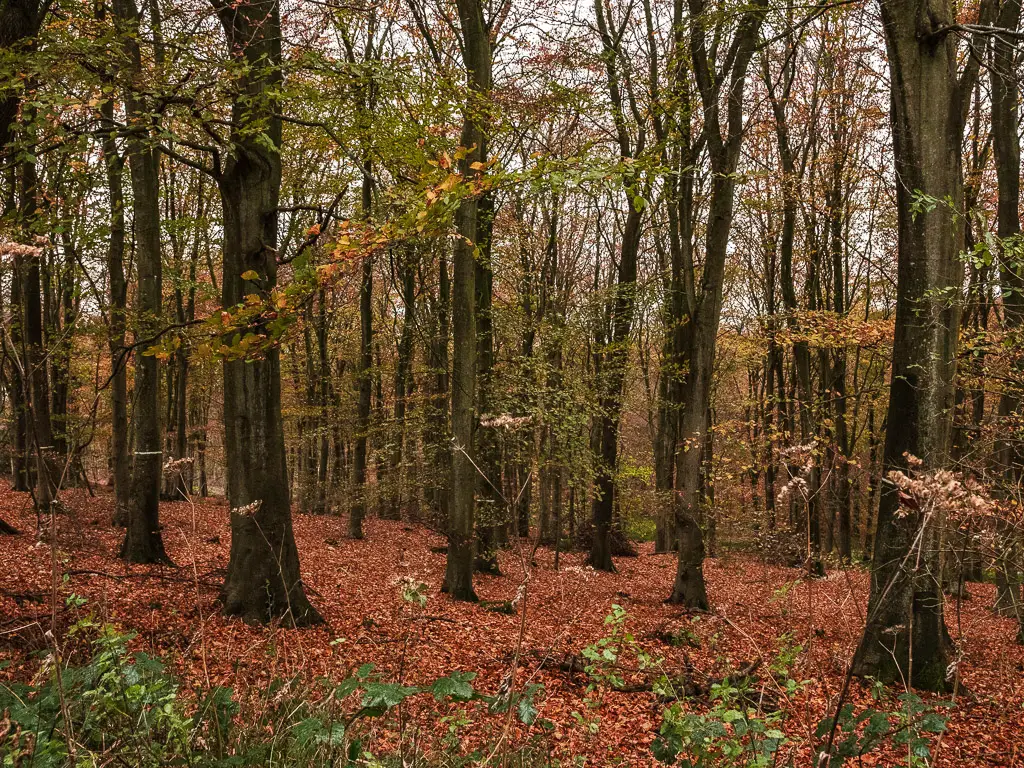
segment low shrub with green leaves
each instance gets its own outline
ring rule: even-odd
[[[411,686],[389,681],[369,663],[339,682],[321,679],[311,686],[298,679],[272,683],[252,718],[240,717],[241,709],[229,688],[214,687],[195,699],[183,696],[178,682],[157,658],[128,650],[133,635],[84,622],[71,630],[77,635],[98,628],[87,663],[77,667],[47,656],[34,682],[0,684],[0,765],[44,767],[127,765],[137,768],[177,765],[210,768],[233,766],[319,766],[390,765],[388,757],[374,757],[367,742],[367,721],[384,716],[412,697],[428,696],[441,703],[483,702],[491,712],[515,712],[525,725],[537,719],[535,699],[543,689],[535,684],[518,691],[504,690],[495,696],[484,696],[473,687],[474,672],[453,671],[425,686]]]
[[[117,633],[107,625],[92,643],[92,658],[85,666],[63,666],[51,656],[45,657],[39,684],[12,684],[0,686],[0,709],[4,714],[4,725],[0,729],[0,752],[5,766],[28,764],[38,767],[97,764],[99,755],[115,755],[124,762],[139,766],[166,765],[191,748],[198,721],[184,714],[177,685],[157,660],[139,652],[131,658],[126,647],[133,636]]]
[[[890,744],[906,756],[905,762],[900,761],[909,768],[924,768],[931,765],[932,738],[946,730],[947,716],[925,703],[917,694],[908,691],[898,695],[893,706],[885,709],[867,708],[858,712],[852,704],[844,704],[836,717],[824,717],[819,724],[815,735],[823,744],[818,756],[828,755],[831,768],[838,768],[850,760],[857,759],[885,744]],[[881,700],[884,692],[876,687],[874,694],[876,699]],[[947,708],[953,705],[949,702],[939,702],[936,707]]]
[[[779,727],[783,719],[782,712],[765,713],[747,703],[752,699],[744,683],[735,685],[728,683],[712,686],[710,708],[705,711],[696,710],[685,700],[675,702],[665,709],[659,734],[652,747],[655,757],[661,762],[692,768],[761,768],[775,764],[775,757],[781,745],[786,742],[786,735]]]
[[[790,675],[804,649],[790,632],[780,637],[778,655],[766,665],[771,678],[759,682],[755,677],[734,675],[710,686],[703,696],[686,696],[686,689],[665,669],[665,659],[647,653],[627,629],[628,612],[615,604],[605,620],[607,634],[582,650],[590,683],[586,692],[594,710],[599,709],[600,700],[593,695],[599,687],[623,689],[621,658],[629,656],[631,670],[647,674],[651,681],[650,690],[668,705],[663,709],[660,730],[651,747],[657,761],[683,768],[763,768],[796,765],[795,748],[785,731],[786,711],[774,705],[776,693],[791,698],[808,684]],[[820,762],[833,768],[885,747],[903,756],[899,764],[912,768],[930,766],[932,738],[945,730],[947,718],[940,710],[950,704],[929,705],[911,691],[889,698],[883,686],[877,685],[872,690],[877,706],[860,710],[848,703],[820,720],[812,747]],[[574,712],[577,721],[595,733],[601,726],[596,712],[587,718]],[[700,645],[697,635],[688,628],[684,630],[695,645]]]

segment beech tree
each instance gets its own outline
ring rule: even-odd
[[[211,0],[199,10],[178,0],[118,0],[86,6],[0,0],[0,249],[0,406],[13,487],[36,502],[36,527],[58,524],[85,492],[126,528],[120,555],[130,563],[168,565],[164,543],[181,523],[180,504],[209,493],[226,495],[232,532],[222,609],[251,622],[318,623],[307,595],[292,523],[338,526],[352,538],[404,528],[445,537],[444,599],[475,601],[474,579],[500,580],[514,549],[547,548],[530,567],[560,567],[570,553],[609,573],[629,554],[664,557],[668,601],[694,610],[712,609],[704,561],[735,542],[812,577],[872,560],[871,606],[853,672],[940,689],[952,660],[941,595],[996,569],[996,612],[1020,616],[1020,522],[1021,360],[1019,0],[985,0],[975,9],[936,0],[879,0],[884,26],[871,25],[875,5],[598,0],[580,7],[516,2],[385,0],[382,4]],[[913,472],[953,471],[987,486],[999,503],[967,520],[921,509],[890,481]]]
[[[231,552],[223,589],[224,612],[257,622],[280,616],[297,626],[323,621],[304,594],[292,524],[281,413],[280,353],[262,318],[248,332],[269,342],[257,359],[225,359],[223,365],[225,439],[228,501],[231,507]],[[275,0],[256,0],[236,5],[215,0],[214,7],[222,26],[232,62],[236,99],[232,107],[231,146],[216,177],[224,214],[222,300],[225,307],[240,307],[250,294],[268,296],[277,284],[276,244],[281,168],[282,124],[277,105],[282,76],[280,8]]]
[[[608,298],[609,322],[598,331],[594,361],[599,393],[597,423],[595,427],[598,465],[592,505],[593,538],[587,562],[597,570],[615,571],[612,559],[615,498],[615,475],[618,465],[619,428],[628,360],[628,342],[633,324],[643,205],[643,186],[638,178],[628,176],[624,191],[627,201],[627,213],[622,229],[615,279]],[[628,162],[644,152],[646,140],[645,128],[639,126],[635,139],[631,133],[627,117],[629,94],[625,93],[621,74],[622,60],[621,39],[632,17],[628,13],[617,27],[611,24],[603,0],[597,0],[594,5],[617,148],[621,161]]]
[[[144,75],[138,38],[140,33],[139,14],[133,0],[116,0],[113,9],[118,27],[124,41],[125,69],[129,77],[125,89],[125,105],[128,126],[127,151],[132,190],[133,228],[135,234],[138,287],[136,322],[137,345],[142,347],[160,331],[163,293],[159,200],[159,155],[151,136],[153,119],[144,98],[139,92]],[[134,435],[134,450],[126,520],[127,531],[121,549],[121,557],[129,562],[146,563],[167,561],[159,525],[159,503],[162,469],[162,459],[159,405],[159,360],[141,348],[135,356],[133,425]]]
[[[958,256],[963,239],[961,210],[964,197],[961,145],[971,92],[980,67],[980,35],[971,40],[972,50],[963,69],[957,67],[957,41],[952,4],[927,0],[879,0],[889,60],[898,225],[898,300],[883,464],[886,470],[906,468],[908,455],[922,460],[926,469],[943,468],[949,459],[960,304],[947,298],[959,292],[963,271]],[[952,643],[945,625],[939,552],[943,521],[900,507],[898,489],[887,483],[881,490],[866,626],[853,663],[854,672],[888,682],[906,680],[926,690],[951,688]],[[992,21],[993,3],[984,2],[979,15],[983,24]]]
[[[692,262],[683,267],[692,271],[686,283],[691,292],[684,298],[688,321],[683,352],[688,365],[683,385],[673,389],[684,403],[679,416],[676,455],[674,511],[678,542],[677,570],[670,600],[696,609],[709,607],[703,573],[704,544],[701,526],[701,456],[708,422],[715,351],[722,306],[724,274],[733,216],[736,172],[744,126],[744,92],[747,73],[767,5],[757,2],[740,16],[730,47],[736,54],[721,68],[708,53],[709,9],[699,0],[690,5],[691,19],[690,52],[705,125],[704,131],[713,174],[705,248],[705,262],[699,283],[694,279]],[[724,97],[724,122],[721,114]]]
[[[461,203],[456,214],[457,239],[454,252],[451,307],[453,336],[451,387],[451,428],[453,445],[449,485],[448,516],[448,554],[443,589],[456,600],[477,600],[472,581],[474,565],[474,526],[476,475],[473,458],[477,415],[475,411],[477,395],[476,374],[477,354],[476,271],[475,253],[482,234],[479,196],[469,195]],[[461,142],[465,156],[458,162],[462,178],[482,179],[486,160],[486,135],[488,100],[491,87],[491,39],[480,0],[457,0],[464,67],[467,72],[468,94],[464,109]]]

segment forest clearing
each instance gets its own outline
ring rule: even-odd
[[[1023,0],[106,0],[0,0],[0,767],[396,767],[673,765],[688,768],[1024,766],[1024,238],[1021,225]]]

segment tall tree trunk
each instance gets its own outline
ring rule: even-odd
[[[706,428],[704,441],[701,447],[701,475],[699,491],[703,513],[702,526],[705,532],[706,546],[706,557],[717,557],[717,515],[714,508],[715,502],[714,467],[714,436],[715,412],[713,407],[709,407],[709,411],[706,418]]]
[[[413,342],[416,324],[415,283],[416,267],[415,246],[410,244],[401,248],[398,268],[401,284],[401,296],[403,304],[403,316],[398,348],[395,375],[394,433],[391,448],[390,465],[388,475],[388,496],[382,512],[384,517],[395,520],[401,519],[406,488],[403,477],[406,448],[408,408],[413,386],[412,369],[414,349]]]
[[[612,559],[614,506],[616,485],[615,476],[618,463],[618,439],[628,359],[628,344],[634,313],[638,254],[641,231],[640,227],[642,215],[631,200],[623,231],[616,282],[613,288],[611,332],[606,348],[597,353],[601,355],[600,391],[597,424],[598,465],[592,505],[592,541],[587,563],[597,570],[615,572]]]
[[[134,452],[127,512],[127,528],[119,556],[129,562],[144,563],[167,562],[159,524],[159,500],[162,471],[162,460],[159,403],[159,361],[155,355],[147,354],[147,345],[160,329],[162,300],[162,272],[159,200],[159,157],[152,143],[150,119],[146,105],[135,89],[141,88],[142,58],[138,42],[140,27],[138,10],[133,0],[114,0],[113,9],[120,32],[129,80],[125,90],[125,106],[128,123],[133,129],[128,138],[127,157],[131,178],[134,228],[136,239],[137,289],[136,338],[133,417]]]
[[[852,449],[847,421],[847,350],[844,344],[833,351],[831,365],[831,380],[829,397],[833,405],[833,439],[836,460],[834,468],[835,508],[835,542],[841,559],[848,563],[852,557],[852,535],[850,465]],[[840,160],[837,156],[833,161],[833,185],[828,197],[830,254],[833,277],[833,309],[838,320],[844,318],[848,309],[845,298],[847,276],[844,267],[844,234],[845,206],[842,196],[843,169]],[[839,144],[839,128],[833,131],[835,144]],[[838,147],[833,147],[833,154],[838,156]]]
[[[37,514],[49,513],[57,492],[61,472],[55,460],[50,405],[50,394],[41,291],[42,248],[36,248],[23,257],[21,264],[21,301],[23,313],[22,324],[25,374],[28,380],[28,410],[31,416],[29,424],[36,469],[34,498]],[[21,221],[28,240],[37,236],[39,195],[35,157],[21,162]],[[34,108],[27,107],[23,112],[26,125],[30,127],[35,118]]]
[[[317,496],[315,506],[318,514],[329,514],[333,505],[333,494],[328,485],[328,476],[331,439],[331,430],[330,425],[334,414],[332,407],[334,399],[329,356],[328,332],[327,291],[323,285],[318,293],[318,309],[316,333],[318,369],[317,375],[319,414],[317,435],[318,439],[318,462],[316,470],[317,484]]]
[[[436,520],[447,526],[449,493],[447,480],[451,465],[450,447],[448,438],[449,390],[450,295],[451,291],[447,254],[442,247],[438,255],[438,293],[432,314],[434,322],[434,337],[431,344],[431,366],[433,373],[433,383],[430,404],[432,417],[427,440],[430,448],[431,464],[431,502],[432,512]]]
[[[676,492],[674,500],[674,515],[679,543],[676,575],[669,601],[697,609],[708,609],[708,600],[703,573],[704,539],[700,523],[703,516],[700,491],[702,446],[705,440],[711,403],[713,370],[723,296],[724,276],[733,212],[737,168],[744,123],[743,99],[747,70],[765,13],[765,2],[757,2],[742,15],[733,44],[737,53],[726,73],[717,74],[708,56],[706,39],[708,18],[702,0],[692,0],[690,4],[692,22],[690,46],[696,80],[708,133],[708,147],[713,173],[705,245],[705,260],[699,292],[691,303],[688,359],[689,367],[682,390],[684,407],[680,415],[678,437],[680,444],[676,459]],[[727,80],[725,136],[721,130],[718,78]]]
[[[494,416],[492,395],[495,348],[492,315],[493,289],[492,252],[491,248],[494,212],[494,199],[492,193],[485,193],[479,202],[478,215],[478,255],[476,261],[475,288],[477,328],[477,408],[482,415]],[[484,428],[478,430],[475,448],[478,469],[477,548],[475,566],[478,571],[500,576],[497,554],[501,529],[507,521],[507,510],[503,509],[498,489],[501,483],[500,450],[497,428]]]
[[[628,344],[632,328],[636,297],[637,263],[641,236],[642,208],[636,201],[641,192],[632,181],[625,190],[628,206],[621,239],[616,279],[609,298],[610,332],[597,353],[600,370],[598,381],[598,415],[596,421],[597,466],[592,507],[592,541],[587,563],[597,570],[614,572],[612,553],[613,522],[615,506],[615,475],[617,470],[619,429],[629,355]],[[601,43],[609,98],[620,158],[624,161],[643,151],[643,138],[633,142],[625,117],[627,106],[623,93],[619,44],[620,40],[608,22],[606,7],[602,0],[595,0],[595,12]]]
[[[1024,331],[1024,267],[1020,262],[1020,188],[1021,160],[1018,134],[1019,112],[1019,79],[1017,73],[1016,47],[1010,39],[1021,23],[1021,0],[1001,0],[997,26],[1011,31],[1008,35],[995,35],[992,40],[992,62],[990,68],[992,88],[992,130],[998,188],[997,231],[1000,247],[999,267],[1003,283],[1003,319],[1006,332],[1016,349],[1021,349],[1021,336]],[[1019,532],[1013,531],[1006,537],[997,565],[1000,587],[995,608],[1016,617],[1020,625],[1020,638],[1024,638],[1024,606],[1021,601],[1021,587],[1017,573],[1021,568],[1017,556],[1020,552]],[[1005,484],[1011,494],[1018,489],[1024,458],[1020,434],[1012,434],[998,443],[998,466],[1002,468]],[[1002,429],[1010,430],[1021,409],[1021,388],[1024,384],[1024,362],[1014,360],[1013,376],[1016,380],[1007,383],[1000,396],[999,413]]]
[[[78,472],[79,467],[70,439],[69,397],[71,389],[71,372],[76,314],[75,298],[77,261],[75,251],[76,246],[69,231],[61,232],[63,259],[55,284],[55,305],[51,325],[52,329],[49,354],[52,379],[52,419],[54,426],[54,456],[64,467],[64,485],[81,482]],[[58,267],[55,258],[52,266]]]
[[[188,457],[189,427],[188,420],[189,412],[188,403],[190,364],[188,350],[180,347],[175,353],[176,371],[175,382],[176,386],[175,397],[173,458],[183,463]],[[177,290],[178,322],[184,325],[195,320],[196,283],[200,246],[200,236],[198,231],[193,241],[189,262],[187,281],[187,297],[181,302],[181,291]],[[191,490],[188,478],[192,470],[192,464],[186,465],[182,464],[172,472],[170,494],[173,500],[187,499]],[[203,221],[205,194],[201,176],[200,177],[197,198],[196,221]],[[193,464],[196,457],[192,457]]]
[[[460,203],[456,216],[456,225],[459,236],[455,245],[452,295],[453,349],[451,392],[451,417],[453,446],[449,490],[448,553],[443,588],[454,599],[475,601],[477,597],[472,584],[474,565],[474,511],[477,477],[473,463],[477,389],[476,385],[477,327],[475,304],[476,265],[474,255],[481,234],[479,200],[471,194]],[[464,64],[468,73],[469,93],[464,109],[461,144],[467,151],[460,163],[460,172],[464,179],[479,178],[483,174],[485,135],[485,113],[492,83],[490,34],[484,19],[484,10],[480,0],[457,0],[462,39]]]
[[[225,613],[262,623],[278,616],[297,626],[323,621],[305,595],[291,519],[281,408],[280,356],[261,318],[248,331],[267,340],[266,348],[259,359],[225,359],[223,365],[224,395],[224,432],[227,472],[227,495],[231,510],[231,551],[222,595]],[[277,93],[282,83],[280,6],[273,0],[256,0],[240,5],[213,0],[231,53],[242,67],[237,84],[242,95],[232,106],[232,147],[218,180],[223,210],[223,258],[222,301],[225,308],[237,307],[249,293],[267,298],[277,282],[276,254],[281,167],[282,124],[276,113]]]
[[[13,490],[18,491],[29,491],[32,484],[32,471],[29,456],[29,419],[27,370],[22,359],[21,366],[15,361],[11,368],[11,390],[14,419],[14,435]],[[39,0],[7,0],[0,4],[0,50],[14,51],[25,46],[34,46],[32,39],[40,27],[42,16]],[[12,90],[8,96],[0,99],[0,164],[10,170],[10,193],[9,208],[13,210],[16,205],[16,185],[17,165],[8,146],[14,135],[14,127],[20,103],[20,96]],[[11,285],[11,310],[15,319],[9,331],[13,349],[7,351],[20,357],[24,346],[23,336],[22,273],[21,257],[16,257]]]
[[[968,56],[967,69],[958,78],[956,36],[950,29],[955,21],[951,5],[944,0],[879,0],[889,59],[898,227],[898,274],[895,331],[884,456],[884,472],[906,469],[906,455],[918,456],[929,470],[946,466],[949,450],[959,306],[946,298],[959,292],[963,271],[957,255],[963,241],[961,144],[967,103],[977,72],[977,51]],[[951,641],[944,623],[939,551],[941,521],[928,512],[901,510],[897,488],[886,483],[880,499],[866,627],[853,661],[853,672],[888,682],[908,681],[916,687],[935,690],[950,688]],[[920,212],[914,198],[923,193],[939,203],[929,210]],[[988,24],[990,3],[982,3],[981,21]]]
[[[354,496],[349,515],[349,536],[355,539],[363,539],[363,523],[366,513],[366,484],[368,436],[372,403],[373,331],[373,311],[372,300],[373,278],[373,263],[371,254],[365,254],[361,270],[359,313],[360,321],[360,344],[356,378],[358,390],[356,429],[356,439],[353,458],[353,492]],[[362,187],[362,215],[369,220],[372,205],[372,181],[370,160],[364,160]]]
[[[29,430],[28,386],[23,365],[22,352],[24,347],[23,332],[22,280],[23,268],[22,257],[16,256],[14,260],[10,292],[10,307],[12,318],[9,334],[12,349],[6,350],[11,360],[10,370],[11,378],[11,405],[13,416],[14,447],[13,466],[13,491],[26,492],[31,490],[33,479],[32,463],[29,456],[30,445]]]
[[[303,335],[304,353],[302,362],[305,374],[302,381],[305,399],[305,412],[299,420],[299,443],[300,449],[298,466],[293,477],[293,486],[298,490],[300,507],[303,512],[309,514],[319,514],[316,504],[318,493],[318,435],[321,422],[319,411],[319,391],[315,360],[313,337],[314,308],[308,305],[304,311]]]
[[[780,266],[780,285],[787,325],[791,333],[798,333],[801,328],[796,315],[799,310],[793,264],[799,184],[795,153],[791,140],[786,104],[795,74],[792,68],[794,56],[789,53],[790,68],[783,78],[785,86],[781,95],[771,90],[772,79],[766,68],[764,74],[775,119],[775,131],[783,173],[783,215],[779,246]],[[814,397],[811,376],[811,358],[808,341],[801,339],[793,343],[794,388],[796,405],[791,411],[797,411],[801,444],[808,445],[814,438],[816,429],[812,407]],[[824,569],[821,558],[821,548],[818,503],[819,471],[816,458],[807,478],[809,489],[804,506],[804,521],[808,546],[806,567],[811,575],[824,575]]]

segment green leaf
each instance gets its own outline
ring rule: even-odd
[[[353,693],[357,690],[361,683],[359,679],[355,677],[349,677],[342,681],[335,689],[335,697],[339,699],[345,698]]]
[[[365,686],[365,691],[362,703],[363,707],[382,707],[386,709],[396,706],[409,697],[420,692],[420,688],[391,683],[370,683]]]
[[[521,722],[527,726],[532,725],[538,715],[538,711],[534,703],[532,696],[524,696],[519,699],[517,710],[517,714]]]
[[[928,713],[921,718],[920,730],[933,733],[941,733],[945,731],[947,726],[947,718],[939,713]]]
[[[448,676],[437,679],[430,689],[436,700],[441,701],[447,697],[460,701],[469,701],[474,697],[475,691],[470,683],[477,675],[473,672],[464,672],[454,671]]]

